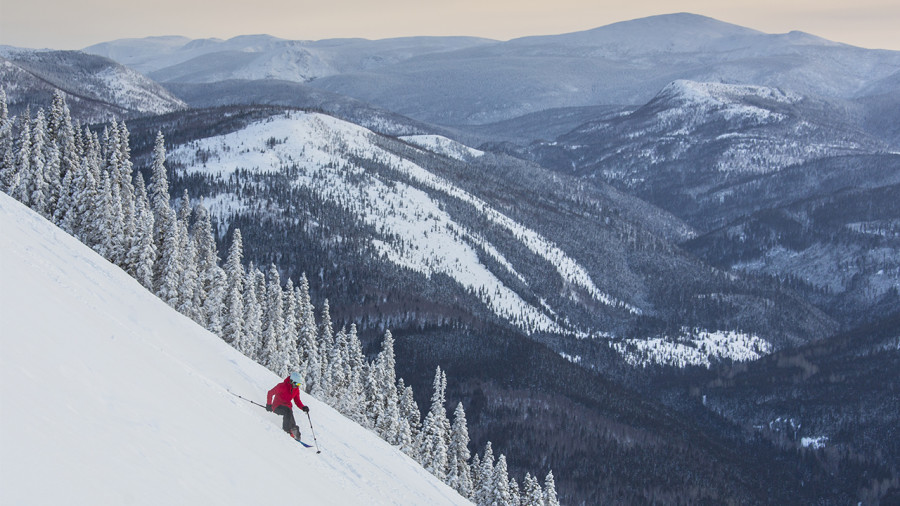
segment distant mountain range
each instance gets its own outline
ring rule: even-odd
[[[288,41],[265,36],[238,37],[230,40],[167,38],[130,39],[91,46],[84,51],[113,58],[162,82],[205,83],[235,79],[277,79],[309,83],[314,87],[352,97],[419,120],[447,125],[488,123],[550,108],[608,104],[643,104],[674,79],[783,87],[801,94],[853,98],[883,94],[894,88],[900,72],[900,53],[892,51],[874,51],[836,43],[800,32],[772,35],[692,14],[675,14],[633,20],[571,34],[522,38],[504,42],[467,38],[419,38],[372,41],[347,39],[312,42]]]

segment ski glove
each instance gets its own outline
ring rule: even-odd
[[[267,411],[271,412],[273,411],[272,406],[271,404],[267,404],[265,407]]]
[[[302,411],[306,413],[310,412],[309,411],[309,407],[307,406],[303,406]]]

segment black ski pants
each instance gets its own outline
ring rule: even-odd
[[[294,418],[293,411],[291,407],[282,405],[277,407],[273,409],[273,412],[283,416],[283,424],[282,426],[284,431],[290,433],[292,429],[297,425]]]

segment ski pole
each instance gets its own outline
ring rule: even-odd
[[[266,408],[266,406],[245,398],[239,395],[234,393],[229,390],[228,392],[235,396],[253,404],[263,408]]]
[[[321,452],[318,445],[314,429],[311,420],[311,418],[308,411],[305,413],[307,414],[310,426],[314,440],[317,450],[317,454],[320,454]]]

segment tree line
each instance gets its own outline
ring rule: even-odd
[[[289,277],[284,283],[274,262],[264,270],[252,263],[244,265],[241,229],[234,229],[225,260],[221,260],[209,211],[200,203],[193,205],[186,190],[175,209],[170,196],[164,137],[160,131],[156,137],[148,184],[133,166],[126,123],[114,121],[98,132],[73,120],[62,92],[55,93],[49,112],[41,109],[32,117],[30,108],[21,116],[9,117],[5,92],[0,88],[0,189],[51,221],[125,271],[169,305],[211,331],[245,355],[283,377],[295,369],[305,376],[305,389],[412,457],[430,472],[478,505],[557,506],[558,502],[552,470],[541,485],[536,476],[526,473],[522,486],[508,474],[505,454],[495,458],[490,441],[481,455],[472,455],[463,403],[456,404],[452,424],[446,413],[446,374],[438,367],[435,373],[430,407],[423,421],[411,387],[396,377],[394,343],[390,330],[385,333],[379,354],[371,361],[364,356],[355,325],[334,330],[327,299],[317,320],[305,274],[296,285]]]

